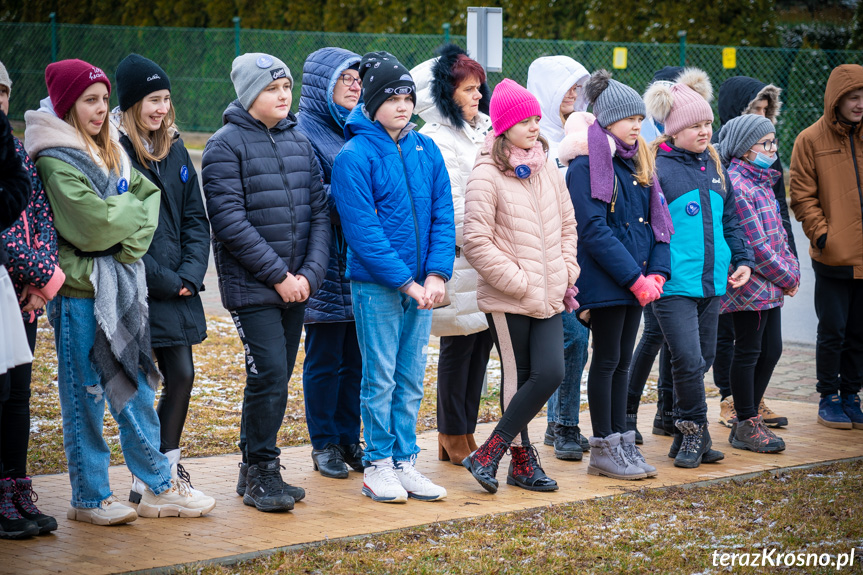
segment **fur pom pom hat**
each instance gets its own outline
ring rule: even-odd
[[[593,107],[593,112],[599,125],[605,128],[619,120],[637,115],[646,116],[645,104],[641,97],[634,89],[611,78],[611,73],[601,68],[592,74],[585,87],[585,98]]]
[[[664,125],[664,134],[674,136],[685,128],[700,122],[714,120],[714,114],[709,103],[713,96],[712,86],[708,76],[704,71],[696,68],[686,68],[677,78],[676,83],[670,87],[661,83],[656,83],[647,90],[644,98],[648,112],[652,118]]]

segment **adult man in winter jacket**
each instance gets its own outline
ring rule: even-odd
[[[863,384],[863,184],[861,172],[863,168],[863,65],[845,64],[834,69],[828,79],[824,99],[824,113],[815,123],[800,133],[795,142],[791,162],[791,207],[810,241],[810,253],[815,274],[815,307],[819,322],[816,347],[817,390],[821,393],[818,422],[827,427],[845,429],[863,429],[863,415],[858,394]]]

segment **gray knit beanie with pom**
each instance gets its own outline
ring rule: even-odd
[[[602,69],[593,73],[585,87],[585,96],[588,102],[592,104],[594,114],[598,123],[604,128],[622,119],[637,115],[646,116],[646,109],[643,99],[634,89],[611,78],[611,73],[606,70]]]

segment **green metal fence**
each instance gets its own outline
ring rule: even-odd
[[[388,49],[409,68],[431,57],[444,40],[443,35],[413,35],[357,34],[231,29],[152,28],[21,23],[0,23],[0,59],[7,67],[14,84],[10,116],[22,120],[24,111],[38,107],[39,100],[45,96],[44,70],[53,58],[81,58],[102,68],[112,77],[119,61],[133,51],[157,61],[171,76],[174,100],[182,130],[213,131],[221,125],[221,113],[235,96],[229,77],[231,63],[238,50],[274,53],[288,64],[296,81],[293,110],[298,104],[302,65],[307,55],[320,47],[338,46],[360,53]],[[723,79],[736,75],[749,75],[782,88],[784,105],[778,128],[781,148],[787,155],[797,133],[822,115],[824,86],[832,68],[843,63],[863,63],[863,51],[800,50],[737,47],[737,68],[723,69],[722,46],[685,45],[686,65],[701,67],[710,75],[716,92]],[[614,77],[642,92],[660,67],[680,64],[682,45],[504,39],[504,72],[488,75],[491,87],[506,76],[524,84],[530,62],[540,56],[559,54],[571,56],[592,71],[601,67],[612,69],[614,47],[628,48],[627,68],[614,70]],[[464,46],[466,38],[454,35],[450,40]]]

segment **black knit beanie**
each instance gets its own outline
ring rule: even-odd
[[[119,99],[120,109],[124,112],[151,93],[163,89],[171,90],[170,80],[164,70],[154,62],[142,56],[132,53],[119,63],[116,72],[116,86]]]
[[[377,110],[388,98],[396,94],[409,94],[415,106],[416,104],[416,88],[408,69],[401,64],[392,54],[383,51],[364,54],[360,63],[359,73],[363,84],[362,96],[366,111],[372,119],[375,115]]]

